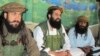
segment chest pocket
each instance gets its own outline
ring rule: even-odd
[[[6,44],[6,45],[2,47],[3,53],[4,56],[22,56],[24,51],[24,47],[19,38],[18,34],[8,34],[6,38],[5,36],[5,39],[8,44]],[[15,42],[16,42],[16,43],[15,44]]]
[[[61,36],[57,34],[58,35],[49,35],[45,37],[45,39],[44,43],[45,47],[48,47],[52,50],[58,50],[62,48],[63,44],[63,40],[62,36]]]

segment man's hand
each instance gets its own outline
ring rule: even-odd
[[[87,46],[85,47],[79,48],[87,54],[91,52],[92,48],[93,47]]]
[[[59,52],[55,52],[55,56],[67,56],[68,55],[67,52],[63,51]]]
[[[71,56],[71,54],[67,51],[59,51],[61,52],[50,51],[49,54],[51,54],[55,56]]]

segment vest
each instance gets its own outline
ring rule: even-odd
[[[4,25],[4,34],[5,36],[0,37],[1,38],[5,38],[5,39],[7,43],[6,45],[1,47],[3,55],[4,56],[23,56],[24,50],[25,52],[24,48],[25,48],[21,41],[20,42],[20,37],[18,33],[17,34],[9,33]],[[17,43],[16,44],[16,42],[17,42]]]
[[[57,35],[50,35],[47,33],[48,29],[47,21],[44,22],[39,24],[38,26],[40,26],[42,30],[44,35],[43,39],[44,41],[44,45],[47,49],[48,47],[53,51],[54,50],[58,50],[62,48],[64,43],[65,42],[63,33],[62,32],[62,27],[58,30],[57,31]]]

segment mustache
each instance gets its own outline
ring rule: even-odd
[[[15,23],[13,22],[20,23],[20,21],[16,20],[15,20],[9,23]]]
[[[60,21],[62,19],[58,18],[55,20],[53,21]]]
[[[20,23],[18,20],[13,20],[12,22],[19,22],[19,25],[15,28],[11,25],[10,24],[11,22],[7,21],[9,20],[4,19],[4,22],[7,28],[8,32],[13,33],[18,33],[22,28],[23,27],[26,25],[24,23],[22,19]]]

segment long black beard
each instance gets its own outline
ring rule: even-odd
[[[51,17],[49,21],[51,26],[57,29],[60,29],[61,27],[61,20],[57,21],[52,19],[54,18]]]
[[[83,34],[87,33],[88,26],[88,22],[87,25],[87,26],[83,28],[80,28],[78,24],[75,25],[75,32],[78,33]]]
[[[16,28],[15,28],[11,25],[9,24],[8,20],[5,19],[4,22],[7,28],[8,32],[13,33],[17,33],[21,30],[22,22],[23,22],[22,20]]]

